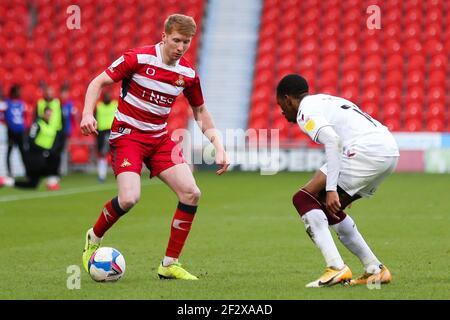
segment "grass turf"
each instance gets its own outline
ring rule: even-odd
[[[27,191],[0,189],[0,256],[2,260],[2,278],[0,282],[0,299],[263,299],[450,299],[449,263],[450,259],[450,202],[447,192],[450,181],[449,175],[414,174],[394,174],[383,183],[373,199],[358,200],[348,212],[353,218],[372,249],[393,273],[393,283],[371,290],[364,286],[350,288],[341,286],[319,289],[307,289],[303,286],[322,274],[324,265],[322,257],[304,231],[304,227],[291,203],[291,195],[311,177],[311,173],[282,173],[272,176],[261,176],[256,173],[231,172],[219,177],[212,172],[200,172],[195,174],[203,195],[195,222],[180,260],[188,270],[200,277],[200,281],[194,282],[159,280],[155,272],[167,245],[172,216],[177,202],[175,195],[160,181],[143,178],[141,202],[107,233],[103,245],[115,247],[124,254],[128,266],[123,279],[116,283],[95,283],[82,269],[80,290],[69,290],[66,285],[69,274],[66,269],[71,265],[80,265],[85,231],[95,222],[103,204],[116,194],[115,181],[110,177],[105,185],[99,185],[92,175],[73,175],[63,178],[61,192]],[[356,276],[363,272],[360,262],[336,240],[340,252]]]

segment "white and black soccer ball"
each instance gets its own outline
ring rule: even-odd
[[[101,247],[94,252],[90,258],[88,263],[88,267],[89,273],[92,279],[98,282],[103,282],[116,281],[120,279],[125,273],[126,265],[125,260],[122,254],[117,250],[113,248],[109,247]]]

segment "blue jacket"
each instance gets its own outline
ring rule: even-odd
[[[24,103],[20,100],[13,100],[7,99],[6,101],[7,107],[5,113],[5,119],[8,129],[16,133],[23,133],[25,130],[25,112]]]

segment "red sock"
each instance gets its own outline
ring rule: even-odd
[[[166,257],[178,258],[182,250],[191,227],[198,206],[193,206],[184,204],[179,201],[178,207],[173,218],[171,226],[171,232],[169,241],[168,246],[166,250]]]
[[[101,213],[98,219],[93,228],[93,230],[96,236],[101,238],[104,234],[122,215],[126,213],[126,211],[122,210],[119,205],[118,201],[118,197],[116,197],[111,200],[107,202],[103,208]]]

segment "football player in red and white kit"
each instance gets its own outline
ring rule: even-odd
[[[166,19],[161,43],[133,49],[126,52],[107,69],[91,82],[86,93],[83,115],[80,126],[84,135],[97,134],[97,124],[93,115],[94,107],[102,88],[115,82],[122,81],[119,105],[112,125],[110,139],[112,166],[118,183],[118,195],[105,204],[95,225],[87,231],[85,247],[83,253],[83,264],[86,270],[91,256],[98,247],[105,233],[114,223],[137,203],[140,197],[140,175],[143,162],[148,167],[151,177],[156,176],[169,186],[177,195],[179,202],[172,221],[170,238],[165,255],[158,269],[159,278],[173,279],[198,280],[182,267],[178,260],[194,219],[200,195],[200,191],[189,167],[185,162],[180,149],[170,138],[166,129],[166,121],[177,96],[183,93],[192,108],[193,114],[202,131],[215,147],[216,153],[216,162],[220,167],[216,174],[224,173],[229,165],[226,153],[204,102],[198,74],[183,56],[188,49],[196,30],[196,24],[192,17],[174,13]]]

